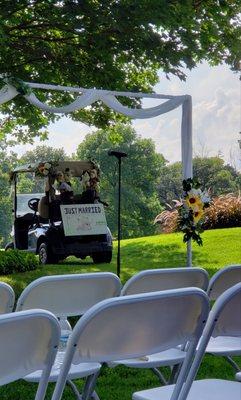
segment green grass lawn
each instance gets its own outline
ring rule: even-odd
[[[186,262],[186,248],[182,241],[182,234],[171,234],[125,240],[121,244],[121,279],[123,283],[134,274],[142,269],[173,267],[184,267]],[[193,265],[205,268],[211,277],[219,268],[225,265],[241,263],[241,228],[206,231],[203,235],[204,247],[193,246]],[[105,368],[99,378],[97,388],[98,393],[103,400],[125,400],[130,399],[133,392],[151,387],[158,386],[159,382],[152,372],[145,370],[130,369],[123,367],[118,367],[113,369]],[[33,280],[41,276],[56,274],[104,271],[116,272],[116,255],[114,251],[113,261],[109,264],[94,265],[90,258],[82,261],[72,257],[57,265],[52,265],[41,267],[34,271],[23,273],[14,274],[10,276],[1,276],[0,280],[7,282],[13,287],[18,296],[25,286]],[[205,356],[198,377],[213,377],[230,379],[234,378],[233,370],[221,357]],[[0,399],[20,400],[33,399],[36,385],[27,383],[20,381],[0,388]],[[66,388],[62,399],[75,399],[70,389]],[[53,389],[53,383],[48,388],[47,399],[50,400]],[[237,358],[236,360],[241,364],[241,359]],[[82,386],[81,381],[77,384]]]
[[[186,265],[186,246],[182,241],[182,234],[167,234],[124,240],[121,243],[121,280],[124,284],[134,273],[145,269],[173,267],[181,267]],[[229,264],[241,263],[241,228],[231,228],[233,229],[211,230],[203,233],[203,239],[204,245],[200,247],[194,243],[193,246],[193,266],[199,266],[205,268],[211,277],[221,266]],[[114,254],[111,264],[106,264],[94,265],[90,257],[85,260],[80,260],[74,257],[70,257],[63,262],[56,265],[41,266],[36,270],[30,272],[13,274],[8,276],[0,276],[0,279],[12,285],[17,295],[18,296],[27,284],[33,280],[45,275],[72,273],[90,272],[107,271],[116,272],[116,247],[114,242]]]

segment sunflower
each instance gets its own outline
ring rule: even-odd
[[[197,207],[201,208],[203,207],[203,203],[197,190],[194,190],[187,192],[187,196],[185,198],[186,203],[188,207],[194,210]]]
[[[202,208],[197,208],[193,210],[193,215],[194,223],[197,224],[203,216],[204,212]]]

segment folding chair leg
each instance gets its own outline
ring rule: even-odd
[[[159,379],[161,383],[161,384],[166,385],[168,384],[167,380],[166,380],[161,372],[156,368],[151,368],[151,369],[153,372]]]
[[[181,367],[183,365],[181,364],[177,364],[173,366],[170,377],[168,381],[168,385],[170,385],[176,383],[177,378]]]
[[[89,399],[99,400],[99,398],[97,394],[94,390],[96,383],[98,377],[100,373],[100,370],[94,374],[87,377],[84,387],[81,399],[84,400],[91,400]]]
[[[71,380],[67,380],[67,384],[72,390],[75,395],[77,400],[89,400],[91,399],[96,400],[100,400],[98,395],[97,394],[94,390],[95,385],[99,374],[99,372],[97,372],[97,373],[88,377],[84,386],[82,395],[80,394],[76,386]]]
[[[233,367],[236,373],[239,372],[241,372],[241,369],[240,368],[234,360],[229,356],[224,356],[224,357],[229,364]]]
[[[100,400],[100,399],[97,393],[94,391],[91,396],[91,399],[96,400]]]
[[[72,390],[75,395],[77,399],[78,400],[82,400],[82,396],[79,392],[76,386],[71,380],[67,380],[66,383]]]

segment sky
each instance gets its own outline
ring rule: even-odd
[[[233,73],[227,66],[210,67],[207,63],[202,63],[191,71],[186,71],[187,77],[186,81],[182,82],[174,76],[169,80],[160,71],[159,76],[159,82],[154,89],[156,93],[176,95],[191,94],[193,101],[193,154],[208,157],[219,155],[228,163],[241,170],[241,150],[238,145],[239,133],[241,129],[241,81],[238,74]],[[164,155],[169,162],[180,161],[181,153],[180,131],[181,127],[181,107],[178,109],[152,119],[136,120],[132,122],[136,131],[141,137],[152,138],[156,146],[156,150]],[[49,140],[42,143],[56,148],[63,147],[66,153],[71,155],[75,151],[78,145],[84,138],[86,134],[95,129],[71,120],[65,117],[55,123],[49,125]],[[17,146],[13,149],[20,154],[41,143],[36,139],[34,145]],[[148,99],[143,104],[143,108],[156,105],[157,101]]]

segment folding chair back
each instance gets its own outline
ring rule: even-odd
[[[195,343],[191,351],[195,352],[195,348],[202,331],[209,309],[209,303],[207,295],[201,290],[196,288],[181,289],[115,298],[104,301],[96,305],[86,312],[76,325],[69,341],[63,366],[55,390],[52,400],[58,400],[61,396],[71,362],[108,362],[120,359],[138,357],[164,350],[190,340]]]
[[[227,295],[223,296],[220,302],[222,306],[218,305],[218,307],[222,307],[221,314],[217,316],[217,321],[215,322],[215,326],[212,333],[212,337],[221,337],[239,338],[240,347],[239,348],[239,354],[241,354],[241,290],[238,288],[241,288],[241,282],[233,286],[237,289],[233,291],[229,289],[224,293]],[[216,308],[215,304],[214,306],[215,310]],[[214,310],[213,312],[218,313]]]
[[[236,400],[240,400],[241,388],[241,384],[237,382],[219,379],[212,379],[194,380],[208,344],[211,336],[219,334],[235,337],[241,339],[241,312],[240,308],[241,302],[241,282],[225,291],[217,300],[209,315],[195,354],[194,358],[189,360],[186,371],[182,368],[176,384],[163,387],[149,389],[134,393],[132,399],[135,400],[156,400],[160,399],[167,400],[204,400],[202,399],[225,400],[229,399]]]
[[[207,272],[201,268],[164,268],[166,269],[161,269],[145,270],[138,273],[128,280],[124,286],[121,292],[122,295],[129,295],[163,290],[180,288],[189,287],[197,287],[206,290],[208,285],[208,280],[209,280]]]
[[[121,284],[119,279],[115,274],[107,272],[103,273],[97,273],[75,274],[63,275],[47,276],[37,279],[25,288],[18,300],[17,305],[17,311],[35,308],[42,308],[50,311],[59,317],[76,316],[82,315],[91,307],[98,302],[105,299],[120,295]]]
[[[186,400],[189,391],[194,380],[203,357],[210,338],[212,336],[222,335],[239,338],[240,340],[240,349],[241,347],[241,283],[238,283],[230,288],[220,295],[211,311],[200,341],[197,352],[183,388],[179,400]],[[212,380],[206,380],[207,382],[206,386],[210,385],[210,390],[216,386],[216,390],[217,398],[224,399],[231,397],[233,400],[240,399],[241,389],[241,385],[237,383],[219,380],[213,380],[214,384],[212,386]],[[220,387],[222,392],[219,393]]]
[[[8,313],[12,312],[13,306],[14,306],[15,296],[14,292],[11,286],[3,282],[0,282],[0,314]]]
[[[221,269],[213,275],[210,281],[207,292],[211,300],[215,300],[225,291],[229,288],[238,283],[241,282],[241,264],[239,265],[233,265],[227,266]]]
[[[60,331],[58,320],[51,313],[41,310],[33,310],[29,311],[6,314],[0,316],[0,386],[22,378],[27,374],[37,370],[43,371],[35,399],[39,400],[44,398],[45,393],[48,382],[48,378],[56,354]]]

